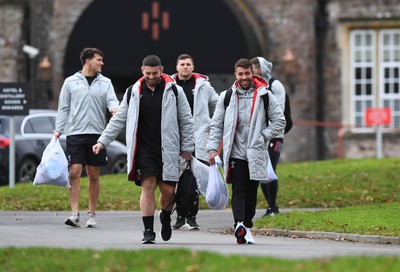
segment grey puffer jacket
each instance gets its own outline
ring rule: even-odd
[[[249,128],[248,144],[245,148],[249,167],[250,179],[260,181],[267,180],[267,171],[268,159],[267,144],[270,139],[274,138],[283,131],[286,123],[284,116],[274,96],[266,88],[267,84],[263,78],[259,77],[253,77],[254,86],[256,96]],[[210,135],[207,147],[207,152],[217,151],[219,147],[221,139],[223,139],[223,158],[225,177],[228,182],[229,172],[229,168],[228,164],[231,153],[234,140],[238,117],[237,81],[232,85],[232,94],[229,105],[225,111],[224,102],[226,91],[222,92],[218,101],[216,110],[212,119],[211,126]],[[269,101],[268,114],[270,121],[269,127],[266,124],[266,116],[264,102],[261,95],[269,95]]]
[[[283,84],[277,79],[275,79],[272,83],[270,87],[271,90],[283,112],[284,112],[285,106],[285,102],[286,92]],[[273,64],[262,57],[257,57],[258,60],[260,65],[261,75],[268,83],[271,77],[271,73],[273,66]],[[277,138],[282,138],[284,137],[284,133],[283,133],[276,137]]]
[[[163,74],[161,75],[165,81],[165,87],[163,95],[161,125],[162,151],[163,173],[163,180],[178,182],[180,174],[179,164],[180,158],[180,152],[188,152],[192,153],[194,150],[193,135],[194,127],[190,107],[182,88],[176,84],[170,76]],[[127,158],[128,164],[127,166],[128,180],[135,180],[135,163],[137,147],[137,140],[139,113],[141,92],[141,85],[145,84],[143,76],[133,85],[130,100],[128,106],[127,99],[127,90],[125,93],[117,113],[111,119],[98,141],[107,147],[118,135],[122,128],[126,127]],[[178,105],[176,102],[176,98],[171,85],[176,85],[178,93]]]
[[[99,73],[90,85],[81,71],[69,77],[65,80],[60,93],[58,105],[58,109],[55,126],[54,130],[66,135],[89,134],[101,134],[106,125],[106,110],[116,109],[120,106],[110,79],[104,76]]]
[[[216,105],[218,101],[219,96],[211,85],[207,76],[197,73],[191,73],[195,80],[195,87],[193,91],[194,95],[193,108],[194,134],[195,150],[195,156],[196,158],[204,161],[208,161],[208,153],[206,147],[210,129],[211,118],[215,110]],[[178,74],[173,74],[172,78],[176,79]]]

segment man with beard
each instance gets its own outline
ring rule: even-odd
[[[267,180],[268,148],[267,143],[273,138],[281,134],[285,126],[285,119],[282,111],[273,95],[267,90],[268,84],[263,78],[253,75],[252,65],[249,59],[241,58],[235,64],[235,76],[236,80],[230,89],[221,93],[210,127],[210,134],[206,149],[209,153],[209,161],[211,165],[215,164],[215,158],[218,154],[219,144],[223,140],[223,153],[224,173],[226,181],[232,185],[232,198],[231,202],[234,220],[234,234],[238,244],[252,244],[256,242],[251,234],[252,221],[256,211],[258,182]],[[230,92],[229,103],[225,109],[225,97]]]
[[[126,138],[128,150],[128,178],[142,188],[140,199],[140,207],[144,228],[142,244],[155,244],[154,222],[155,202],[155,190],[158,186],[160,193],[160,205],[162,209],[159,214],[161,225],[161,238],[167,242],[171,237],[172,232],[171,225],[171,213],[174,206],[175,188],[180,176],[180,170],[179,166],[182,159],[190,162],[194,150],[193,137],[193,120],[189,104],[181,87],[176,85],[175,81],[169,76],[163,73],[163,67],[159,58],[153,54],[144,58],[141,69],[143,76],[132,86],[127,89],[117,113],[111,120],[93,148],[95,154],[108,145],[115,139],[123,127],[126,126]]]

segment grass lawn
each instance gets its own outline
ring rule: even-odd
[[[338,160],[283,164],[278,164],[279,187],[278,204],[281,208],[322,208],[318,211],[295,211],[280,214],[272,218],[262,218],[255,222],[255,227],[310,231],[322,231],[391,236],[400,236],[400,159],[387,158],[383,159]],[[400,271],[400,257],[346,257],[310,260],[283,260],[275,258],[239,256],[222,256],[217,254],[204,252],[193,252],[185,250],[146,250],[136,251],[114,250],[97,251],[91,250],[73,250],[34,248],[19,249],[3,247],[0,251],[0,271],[221,271],[260,271]],[[33,186],[29,184],[17,184],[13,190],[5,186],[0,188],[0,210],[69,210],[68,189],[52,186]],[[127,181],[125,175],[110,175],[101,177],[101,192],[97,210],[139,210],[140,188]],[[82,178],[81,203],[87,203],[87,178]],[[264,208],[268,205],[259,189],[258,208]],[[202,196],[199,209],[209,209]]]

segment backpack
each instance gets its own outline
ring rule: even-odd
[[[291,113],[290,102],[288,94],[285,91],[285,105],[284,114],[286,122],[285,130],[285,134],[290,131],[293,125],[293,122],[291,117]],[[271,77],[269,81],[269,85],[268,89],[273,93],[272,88],[272,84],[275,79],[276,78]]]
[[[128,106],[131,98],[131,96],[133,86],[133,84],[128,87],[127,100],[127,102]],[[178,94],[177,89],[175,85],[172,85],[172,89],[174,93],[176,98],[176,103],[178,107]]]
[[[198,213],[199,193],[197,186],[196,178],[194,176],[190,168],[190,164],[188,164],[188,167],[184,170],[179,179],[178,183],[175,197],[176,209],[179,215],[183,217],[193,217]]]

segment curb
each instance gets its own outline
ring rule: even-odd
[[[364,243],[385,244],[400,245],[400,237],[381,236],[373,235],[345,234],[347,233],[320,232],[312,231],[295,231],[276,229],[252,229],[252,233],[259,235],[272,236],[276,236],[289,237],[294,239],[298,238],[319,239],[323,239],[339,241],[357,242]]]
[[[400,237],[381,236],[373,235],[345,234],[347,233],[322,232],[312,231],[294,231],[278,229],[253,229],[251,230],[254,235],[259,235],[275,237],[279,236],[282,237],[286,237],[295,239],[299,238],[316,239],[321,239],[348,242],[369,243],[373,244],[394,245],[400,245]],[[229,228],[221,229],[216,228],[214,229],[207,229],[207,231],[212,233],[233,234],[233,228]]]

